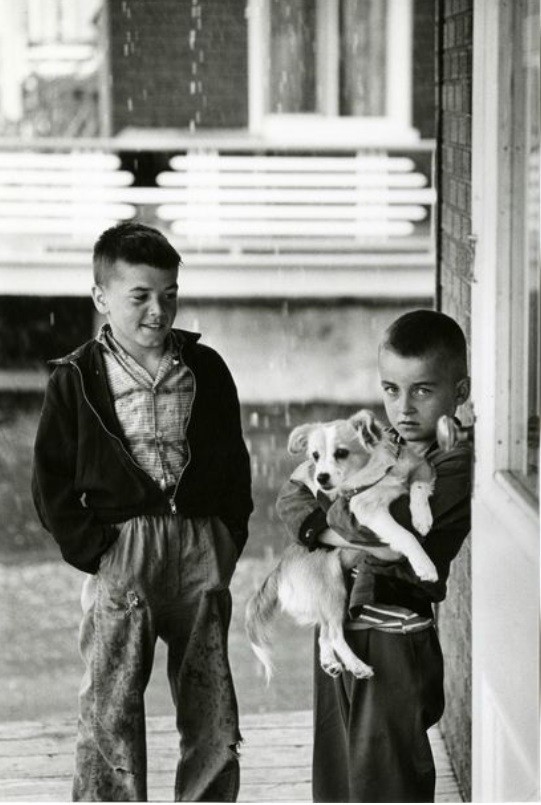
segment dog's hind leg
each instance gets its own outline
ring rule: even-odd
[[[320,664],[323,670],[329,675],[334,678],[340,675],[344,669],[344,667],[333,651],[333,645],[330,637],[329,624],[321,624],[318,641],[320,653]]]
[[[331,643],[334,652],[342,661],[346,669],[353,674],[356,678],[363,679],[371,678],[374,674],[372,667],[363,662],[350,648],[345,639],[342,627],[331,627],[330,633]]]

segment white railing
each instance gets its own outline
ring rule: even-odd
[[[69,145],[15,150],[0,149],[0,269],[0,280],[8,285],[8,294],[17,292],[17,274],[8,273],[10,267],[29,277],[29,269],[51,273],[55,267],[67,277],[71,265],[72,277],[89,265],[90,248],[101,231],[118,221],[136,218],[161,228],[181,251],[185,263],[195,268],[216,267],[235,269],[246,265],[271,267],[326,266],[330,272],[336,267],[414,265],[419,268],[433,267],[433,144],[429,142],[403,148],[316,153],[308,149],[291,153],[285,148],[270,152],[238,144],[209,146],[193,141],[189,147],[137,151],[114,141],[89,141],[81,148],[75,139]]]

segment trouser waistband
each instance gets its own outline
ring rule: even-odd
[[[434,619],[429,616],[423,616],[403,607],[390,605],[366,604],[352,618],[345,623],[345,630],[362,630],[371,628],[376,630],[394,633],[406,633],[424,630],[434,625]]]
[[[420,631],[430,628],[434,624],[434,620],[431,618],[416,623],[382,624],[371,623],[360,620],[346,622],[343,628],[347,631],[354,630],[359,630],[374,629],[380,631],[391,633],[408,633]]]

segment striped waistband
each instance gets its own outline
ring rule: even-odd
[[[434,618],[422,616],[406,608],[389,605],[380,605],[364,604],[359,611],[346,622],[344,626],[345,630],[357,630],[374,629],[391,633],[408,633],[427,629],[434,625]]]

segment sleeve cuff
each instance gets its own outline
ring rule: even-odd
[[[301,543],[307,547],[310,552],[318,548],[325,547],[318,543],[318,538],[321,533],[328,528],[328,526],[325,512],[318,508],[310,513],[303,522],[299,530],[299,539]]]

